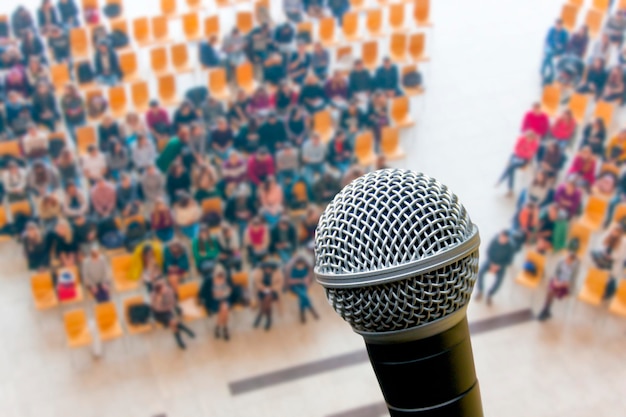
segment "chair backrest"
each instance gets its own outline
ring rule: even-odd
[[[212,92],[221,92],[227,89],[227,84],[228,86],[226,71],[224,68],[214,68],[209,71],[209,90]]]
[[[127,99],[125,85],[122,84],[110,87],[108,92],[109,96],[109,106],[112,112],[117,113],[122,112],[126,109],[127,103]]]
[[[390,113],[392,118],[396,121],[401,121],[406,117],[409,112],[409,98],[406,96],[401,96],[395,98],[391,100]]]
[[[13,216],[17,214],[21,214],[25,216],[30,217],[32,213],[32,209],[31,204],[29,200],[22,200],[10,203],[9,209]]]
[[[578,239],[580,245],[586,245],[589,241],[590,237],[592,233],[592,230],[582,224],[578,223],[573,223],[570,227],[568,234],[568,240]]]
[[[613,118],[614,110],[614,105],[608,102],[600,100],[596,104],[594,113],[594,117],[598,118],[602,118],[604,122],[607,129],[608,130],[611,124]]]
[[[133,36],[136,42],[145,43],[150,41],[151,39],[150,29],[150,25],[148,17],[140,17],[133,20]]]
[[[161,10],[162,14],[167,15],[171,15],[176,13],[176,0],[161,0]]]
[[[340,62],[346,60],[350,60],[350,64],[352,64],[352,60],[353,50],[351,45],[348,45],[344,46],[340,46],[336,48],[336,62]]]
[[[429,23],[430,15],[430,0],[414,0],[414,16],[418,24],[425,24]]]
[[[219,197],[213,197],[211,198],[207,198],[203,200],[201,206],[202,206],[202,210],[204,214],[211,213],[215,213],[222,214],[222,199]]]
[[[175,68],[179,68],[186,67],[188,64],[189,56],[188,58],[187,43],[180,43],[172,46],[171,49],[171,55],[172,63]]]
[[[236,26],[242,34],[246,34],[252,30],[254,25],[253,16],[252,12],[242,11],[237,13],[236,18]]]
[[[323,42],[333,42],[335,39],[335,28],[336,24],[334,18],[330,16],[320,19],[319,24],[319,39]]]
[[[579,7],[583,6],[586,0],[568,0],[569,3],[575,5]]]
[[[365,0],[350,0],[350,9],[354,10],[355,9],[361,8],[364,6]]]
[[[529,250],[526,254],[525,259],[535,265],[536,269],[536,275],[537,279],[541,279],[544,273],[545,269],[546,260],[546,256],[534,250]]]
[[[323,135],[327,133],[333,129],[333,121],[332,116],[329,110],[323,110],[315,113],[313,117],[313,128],[315,132]]]
[[[191,39],[200,36],[200,21],[197,12],[192,12],[186,14],[182,16],[182,21],[183,31],[187,39]]]
[[[593,8],[594,8],[600,11],[605,12],[609,9],[611,2],[611,0],[593,0],[593,4],[592,2]]]
[[[21,154],[21,148],[18,140],[10,140],[8,141],[4,141],[0,142],[0,155],[4,156],[8,155],[20,158]]]
[[[87,327],[87,315],[83,309],[74,309],[64,313],[64,325],[67,336],[70,338],[77,336]]]
[[[71,52],[73,56],[84,56],[88,54],[89,50],[89,42],[87,32],[84,28],[74,28],[70,30],[70,38]]]
[[[59,64],[54,64],[50,66],[50,72],[51,80],[55,88],[59,89],[64,87],[68,83],[72,80],[71,79],[68,63],[61,63]]]
[[[372,34],[376,34],[380,32],[382,28],[382,9],[371,9],[367,11],[366,22],[366,29]]]
[[[135,74],[138,70],[137,54],[133,51],[129,51],[119,55],[119,60],[120,68],[124,75],[125,76],[129,76]]]
[[[239,286],[244,287],[248,287],[249,283],[249,275],[247,271],[240,271],[238,272],[234,272],[231,277],[233,284]]]
[[[381,135],[381,144],[380,144],[382,152],[386,154],[394,153],[399,147],[399,129],[394,126],[386,126],[382,128]]]
[[[407,35],[403,33],[392,33],[390,40],[390,52],[394,55],[398,57],[404,56],[406,52],[407,48]]]
[[[187,0],[186,2],[188,6],[190,9],[201,8],[202,6],[202,0]]]
[[[176,84],[176,80],[175,75],[170,74],[158,77],[158,93],[161,100],[166,102],[170,101],[175,100],[177,96]]]
[[[147,81],[137,81],[131,85],[131,93],[133,105],[136,109],[145,109],[149,105],[150,97],[149,89]]]
[[[588,105],[589,99],[587,95],[577,93],[573,93],[570,97],[569,105],[568,106],[573,116],[577,122],[581,122],[585,117]]]
[[[36,273],[31,276],[31,289],[35,299],[49,292],[54,290],[54,284],[52,276],[50,272],[45,271]]]
[[[357,156],[362,156],[369,155],[373,152],[374,140],[373,133],[369,130],[365,130],[357,135],[355,139],[354,146],[354,151]]]
[[[615,222],[619,222],[623,219],[625,219],[626,221],[626,203],[619,203],[615,208],[612,221]]]
[[[123,254],[121,255],[117,255],[111,258],[111,270],[113,275],[117,277],[122,277],[126,278],[129,276],[133,259],[133,254]]]
[[[359,13],[352,11],[344,14],[343,19],[342,28],[344,35],[349,37],[357,35],[359,30]]]
[[[603,219],[608,205],[608,203],[605,199],[595,196],[591,195],[588,199],[587,205],[584,213],[590,217],[597,219],[599,218]]]
[[[590,267],[589,269],[583,285],[591,292],[595,294],[603,294],[610,275],[610,271],[606,270],[602,270],[594,267]]]
[[[542,97],[542,105],[549,111],[553,113],[558,109],[560,103],[561,89],[556,85],[546,85],[543,90]]]
[[[309,34],[309,39],[313,39],[313,23],[310,21],[306,21],[298,23],[296,31],[297,34],[304,33],[306,33],[305,32]]]
[[[118,322],[118,318],[116,308],[114,302],[108,301],[110,302],[98,303],[94,308],[94,312],[95,320],[100,331],[104,331],[113,326]]]
[[[573,4],[569,3],[565,3],[562,8],[561,17],[563,24],[568,30],[573,30],[576,26],[577,19],[579,7]]]
[[[127,20],[123,19],[117,19],[110,22],[110,30],[111,32],[115,31],[119,31],[122,32],[128,36],[129,33],[128,28],[128,24]]]
[[[585,23],[588,28],[591,35],[595,37],[601,30],[604,16],[604,13],[598,10],[594,9],[589,9],[585,19]]]
[[[8,224],[8,220],[6,211],[4,207],[0,206],[0,228],[2,228]]]
[[[95,89],[90,89],[85,92],[85,101],[88,103],[92,101],[95,97],[100,97],[104,99],[104,94],[102,89],[100,88],[93,88]]]
[[[158,47],[151,50],[150,53],[151,67],[154,71],[161,72],[165,71],[168,67],[168,63],[167,52],[165,47]]]
[[[425,32],[421,32],[417,33],[411,35],[409,39],[409,45],[408,49],[409,53],[414,60],[419,60],[424,57],[425,45]]]
[[[398,3],[394,3],[390,4],[389,9],[389,23],[392,28],[397,29],[404,27],[405,13],[405,6],[403,2]]]
[[[95,129],[92,125],[85,126],[75,128],[76,135],[77,147],[79,153],[86,153],[89,145],[97,145],[97,141]]]
[[[180,301],[197,297],[199,291],[200,285],[199,281],[190,281],[192,282],[187,282],[179,285],[177,289],[178,296]]]
[[[90,8],[100,9],[99,8],[99,1],[97,0],[83,0],[81,1],[82,7],[83,9]]]
[[[614,297],[619,300],[622,304],[626,304],[626,280],[623,279],[622,278],[618,284]]]
[[[236,77],[237,83],[240,87],[244,88],[254,82],[254,68],[252,63],[248,62],[245,62],[236,67]]]
[[[220,30],[220,21],[218,15],[212,15],[204,19],[204,34],[205,38],[209,38],[212,36],[219,36]]]
[[[169,35],[169,19],[165,16],[156,16],[152,18],[152,33],[154,41],[163,41],[168,39]]]
[[[292,190],[293,195],[297,202],[307,202],[308,200],[308,195],[307,186],[305,182],[301,180],[299,181],[298,181],[293,185]]]
[[[362,59],[366,67],[370,68],[377,65],[378,57],[378,43],[375,39],[371,41],[367,41],[362,44]]]

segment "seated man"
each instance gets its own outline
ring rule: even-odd
[[[576,254],[576,251],[569,251],[558,263],[554,275],[550,280],[547,294],[544,306],[538,316],[538,320],[545,321],[551,317],[551,307],[554,299],[560,299],[567,296],[569,293],[571,285],[576,277],[580,262]]]
[[[374,84],[376,88],[382,90],[388,97],[392,97],[401,95],[401,91],[399,87],[399,75],[397,66],[392,63],[389,57],[385,57],[382,65],[376,71],[374,79]]]
[[[369,72],[365,67],[362,60],[357,60],[353,69],[349,74],[348,89],[349,98],[356,96],[369,96],[374,87],[374,83]]]
[[[103,219],[110,218],[114,213],[116,209],[116,191],[114,185],[102,177],[101,176],[91,188],[90,195],[93,210],[99,219]]]

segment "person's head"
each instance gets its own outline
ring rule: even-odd
[[[319,134],[317,133],[313,133],[311,136],[312,143],[316,145],[319,145],[321,142],[321,138]]]
[[[390,58],[389,57],[385,57],[383,61],[383,66],[388,69],[389,68],[392,66],[392,63]]]
[[[509,234],[507,230],[503,230],[499,233],[498,238],[499,243],[504,244],[508,243],[509,241]]]
[[[267,122],[272,125],[277,123],[278,121],[278,120],[277,116],[275,112],[270,112],[268,115]]]
[[[36,93],[41,96],[48,94],[50,91],[50,89],[47,83],[43,81],[39,81],[36,86]]]
[[[601,43],[605,45],[609,45],[610,43],[610,38],[607,32],[602,32],[601,37]]]
[[[178,129],[177,135],[180,140],[186,143],[189,139],[190,133],[189,128],[188,126],[183,124]]]
[[[321,43],[319,42],[315,42],[313,49],[314,53],[318,54],[323,52],[323,48]]]
[[[565,111],[564,109],[562,116],[564,119],[569,121],[573,119],[573,115],[570,109],[566,109]]]
[[[564,182],[564,187],[565,191],[569,194],[574,193],[577,187],[578,177],[578,176],[574,174],[569,174],[566,178]]]
[[[97,244],[92,244],[90,247],[89,253],[91,258],[93,259],[97,259],[99,257],[100,253],[100,252],[99,248]]]
[[[259,147],[255,155],[256,159],[260,161],[264,161],[271,157],[270,156],[268,148],[264,146],[260,146],[262,147]]]
[[[590,146],[583,146],[580,150],[579,154],[583,159],[588,160],[592,159],[593,157],[594,156]]]
[[[208,225],[202,223],[199,228],[199,233],[198,231],[199,237],[200,239],[204,240],[208,240],[210,237],[210,231]]]
[[[535,174],[533,181],[533,184],[538,185],[545,185],[545,184],[547,180],[547,176],[545,172],[541,169],[539,169]]]
[[[541,113],[542,112],[541,108],[541,104],[538,102],[534,102],[532,106],[532,111],[537,114]]]
[[[180,256],[184,253],[184,249],[181,243],[181,242],[176,239],[174,239],[169,245],[169,247],[170,253],[176,257]]]
[[[588,27],[587,25],[583,25],[578,29],[577,34],[582,37],[588,37]]]
[[[277,184],[277,182],[275,176],[271,175],[269,175],[265,178],[264,183],[265,189],[268,190],[276,186]]]
[[[532,140],[533,141],[538,140],[538,136],[534,131],[529,129],[530,130],[525,131],[524,135],[528,140]]]
[[[219,284],[223,284],[226,280],[227,279],[226,272],[225,268],[220,264],[218,263],[213,270],[213,282]]]
[[[271,262],[267,261],[265,261],[261,263],[261,268],[263,273],[266,274],[271,274],[273,273],[275,269],[275,265]]]
[[[282,216],[281,216],[278,223],[278,227],[282,230],[286,230],[289,229],[290,225],[290,219],[288,216],[284,215]]]
[[[182,162],[178,159],[171,164],[170,171],[171,174],[176,177],[182,176],[185,172],[185,167]]]
[[[45,165],[43,161],[38,160],[33,163],[33,170],[36,176],[39,177],[45,177],[46,173],[46,169]]]
[[[305,85],[313,85],[317,83],[317,77],[312,73],[308,73],[305,79]]]
[[[547,212],[550,219],[557,219],[559,215],[559,208],[557,204],[550,204],[547,208]]]
[[[335,141],[341,143],[343,143],[346,139],[346,134],[343,130],[339,130],[335,135]]]
[[[557,19],[555,22],[555,28],[559,30],[562,30],[563,28],[563,21],[561,19]]]
[[[144,175],[146,175],[151,176],[156,174],[156,168],[154,164],[151,164],[145,167]]]
[[[354,62],[354,69],[357,71],[361,71],[364,69],[364,65],[362,60],[359,59]]]
[[[29,123],[27,126],[27,133],[32,136],[36,136],[38,133],[38,128],[36,124],[34,123]]]
[[[241,159],[239,152],[233,149],[231,149],[228,154],[228,162],[233,165],[239,163]]]
[[[600,131],[604,131],[605,130],[605,126],[603,118],[599,117],[593,120],[593,126],[596,130]]]
[[[299,269],[303,269],[307,267],[308,265],[308,263],[304,257],[305,256],[300,255],[296,255],[294,261],[293,266]]]
[[[302,54],[306,54],[307,44],[303,42],[298,42],[297,45],[297,49],[298,53]]]
[[[124,172],[120,174],[120,183],[123,189],[124,188],[130,188],[132,184],[132,180],[130,175],[128,173]]]
[[[151,100],[150,99],[149,106],[150,111],[155,112],[159,110],[160,108],[158,100],[153,100],[155,99]]]
[[[245,91],[241,89],[240,89],[238,90],[237,90],[235,98],[237,102],[245,102],[247,99],[247,95]]]
[[[23,30],[22,40],[25,42],[31,42],[34,40],[35,36],[32,30],[28,28]]]
[[[175,203],[181,207],[188,207],[192,201],[191,196],[186,191],[182,190],[178,190],[176,193],[177,203]]]
[[[218,130],[223,131],[227,130],[228,128],[228,124],[226,118],[223,117],[219,117],[216,121],[216,126]]]
[[[31,239],[39,238],[40,236],[40,232],[38,228],[36,223],[32,221],[30,221],[26,224],[25,231],[25,236]]]
[[[156,294],[160,294],[159,295],[164,293],[166,289],[166,285],[167,285],[165,281],[161,279],[158,280],[154,282],[153,290]]]
[[[97,47],[98,52],[102,53],[103,54],[107,54],[109,51],[109,45],[107,41],[103,39],[99,41],[98,40]]]
[[[603,59],[599,57],[593,60],[592,67],[597,70],[599,70],[603,69],[605,64]]]
[[[263,218],[260,216],[254,216],[250,221],[250,226],[254,228],[257,228],[263,226]]]
[[[40,59],[38,56],[30,56],[28,62],[29,69],[34,72],[39,71],[42,67]]]
[[[16,161],[12,160],[8,162],[7,167],[10,173],[14,174],[19,171],[19,166]]]

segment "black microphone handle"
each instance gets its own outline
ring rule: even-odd
[[[367,351],[387,404],[391,417],[417,416],[422,417],[483,417],[483,413],[480,392],[475,370],[467,317],[463,318],[457,325],[439,334],[415,341],[392,344],[376,344],[366,341]]]

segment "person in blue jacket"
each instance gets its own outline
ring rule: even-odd
[[[561,19],[557,19],[554,26],[550,29],[546,38],[545,45],[544,56],[541,68],[541,73],[544,84],[551,84],[554,78],[555,69],[554,68],[554,58],[564,54],[568,43],[569,35],[567,31],[563,26],[563,23]]]

